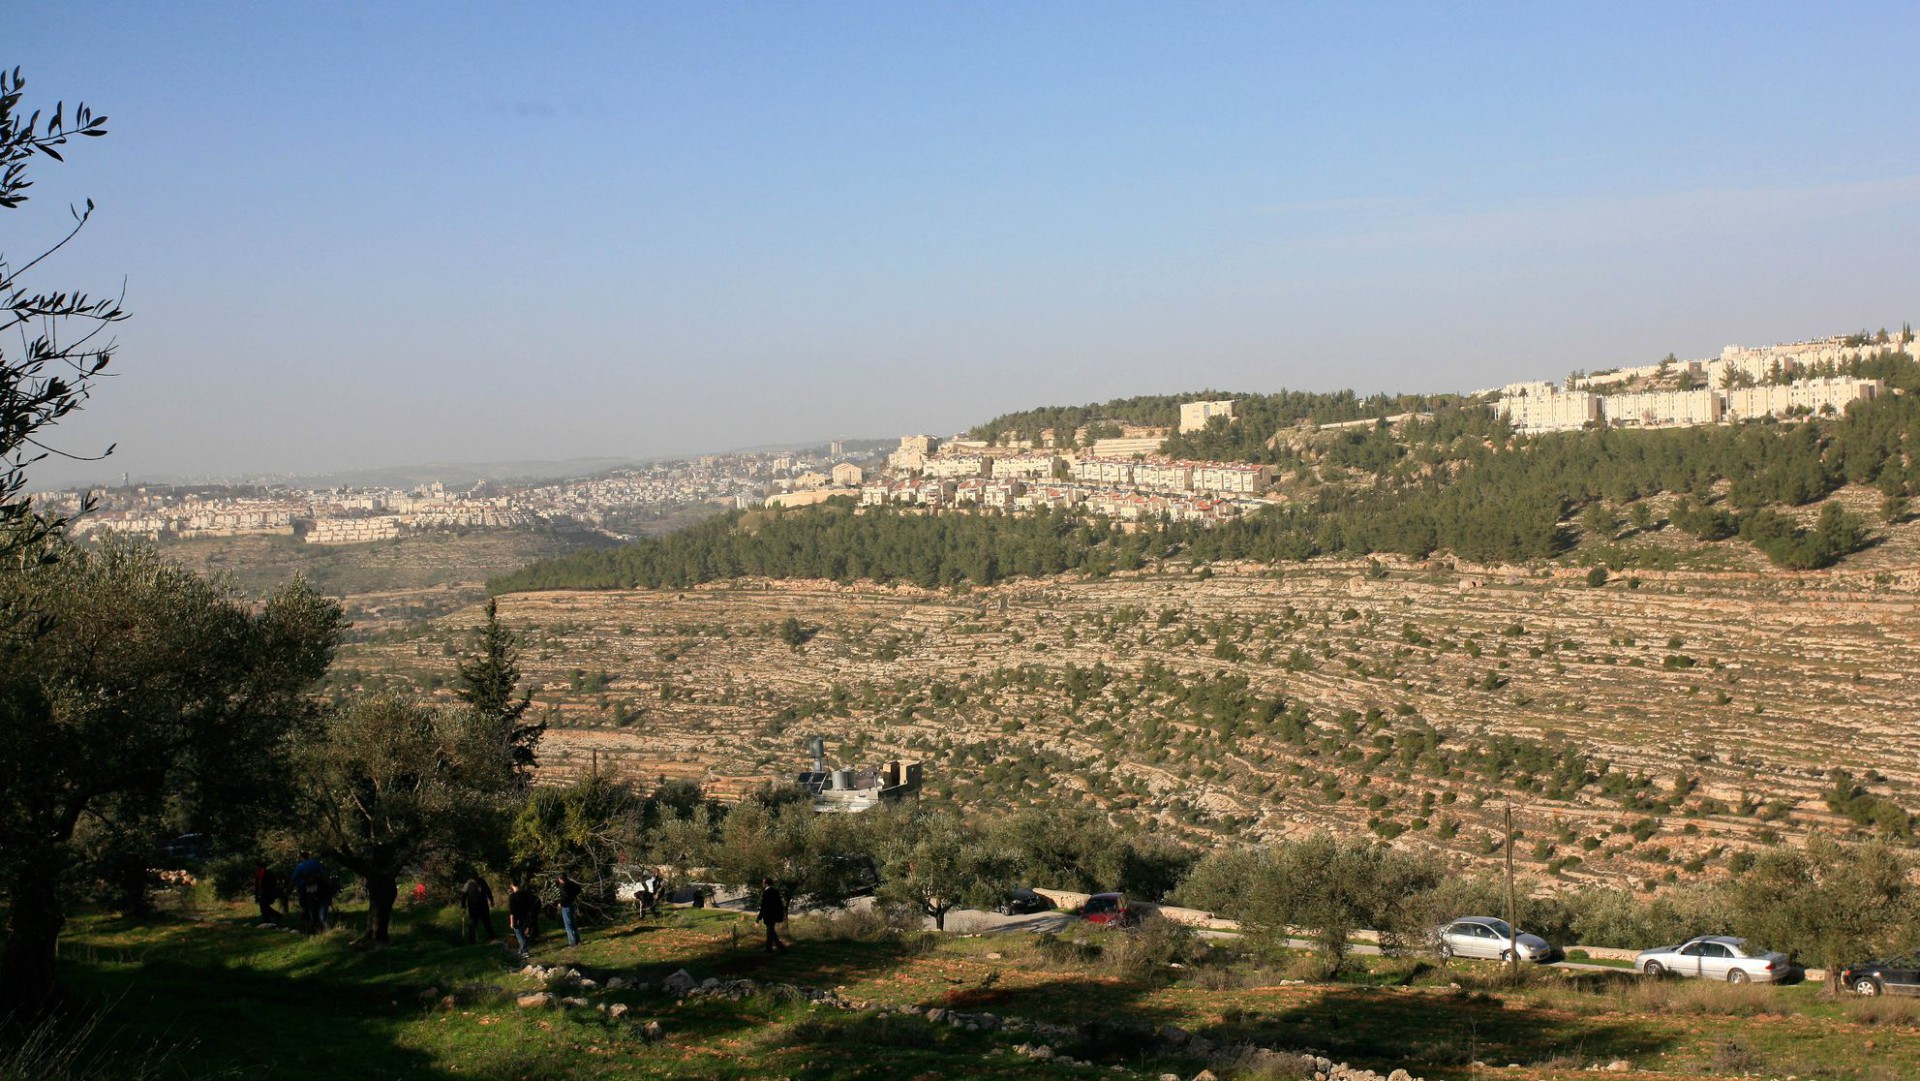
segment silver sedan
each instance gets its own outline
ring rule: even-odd
[[[1511,951],[1517,948],[1520,959],[1535,962],[1549,961],[1555,956],[1554,947],[1537,936],[1525,933],[1515,934],[1514,929],[1504,920],[1493,917],[1476,916],[1457,919],[1444,926],[1438,933],[1438,947],[1442,958],[1460,957],[1507,960]]]
[[[1805,971],[1782,953],[1764,951],[1749,945],[1744,939],[1727,936],[1700,936],[1681,944],[1641,951],[1636,958],[1636,968],[1650,976],[1674,975],[1723,980],[1732,983],[1770,983],[1798,979]]]

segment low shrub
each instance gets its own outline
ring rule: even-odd
[[[1190,927],[1156,914],[1147,917],[1138,925],[1123,932],[1103,948],[1103,960],[1124,977],[1140,978],[1156,972],[1165,972],[1170,964],[1191,962],[1206,947],[1200,944]]]
[[[888,914],[876,905],[809,914],[793,920],[788,924],[794,941],[823,941],[876,942],[897,937],[901,932],[889,918]]]
[[[1920,1026],[1920,999],[1882,996],[1868,998],[1855,998],[1845,1003],[1844,1010],[1849,1020],[1864,1025],[1909,1027]]]
[[[1316,1067],[1311,1060],[1296,1054],[1255,1048],[1216,1056],[1210,1061],[1209,1066],[1215,1073],[1239,1081],[1305,1081],[1316,1076]]]

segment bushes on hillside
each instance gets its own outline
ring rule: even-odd
[[[1444,870],[1438,861],[1406,854],[1362,840],[1339,840],[1324,832],[1298,843],[1217,851],[1201,860],[1175,895],[1182,904],[1208,909],[1241,921],[1250,929],[1266,935],[1283,935],[1292,927],[1312,936],[1323,974],[1332,975],[1343,966],[1354,931],[1368,927],[1407,940],[1416,940],[1427,932],[1428,913],[1421,902],[1444,880]]]

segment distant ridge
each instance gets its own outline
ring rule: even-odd
[[[477,463],[427,463],[340,471],[292,476],[278,482],[310,487],[351,486],[356,487],[410,487],[437,481],[452,485],[468,485],[482,481],[527,481],[568,479],[618,468],[644,465],[648,459],[613,457],[587,457],[561,460],[525,460]]]

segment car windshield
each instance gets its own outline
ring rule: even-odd
[[[1109,897],[1094,897],[1087,902],[1084,912],[1093,914],[1113,912],[1117,910],[1117,900]]]
[[[1490,919],[1483,924],[1494,932],[1494,936],[1505,938],[1511,936],[1512,930],[1509,924],[1502,920]]]

